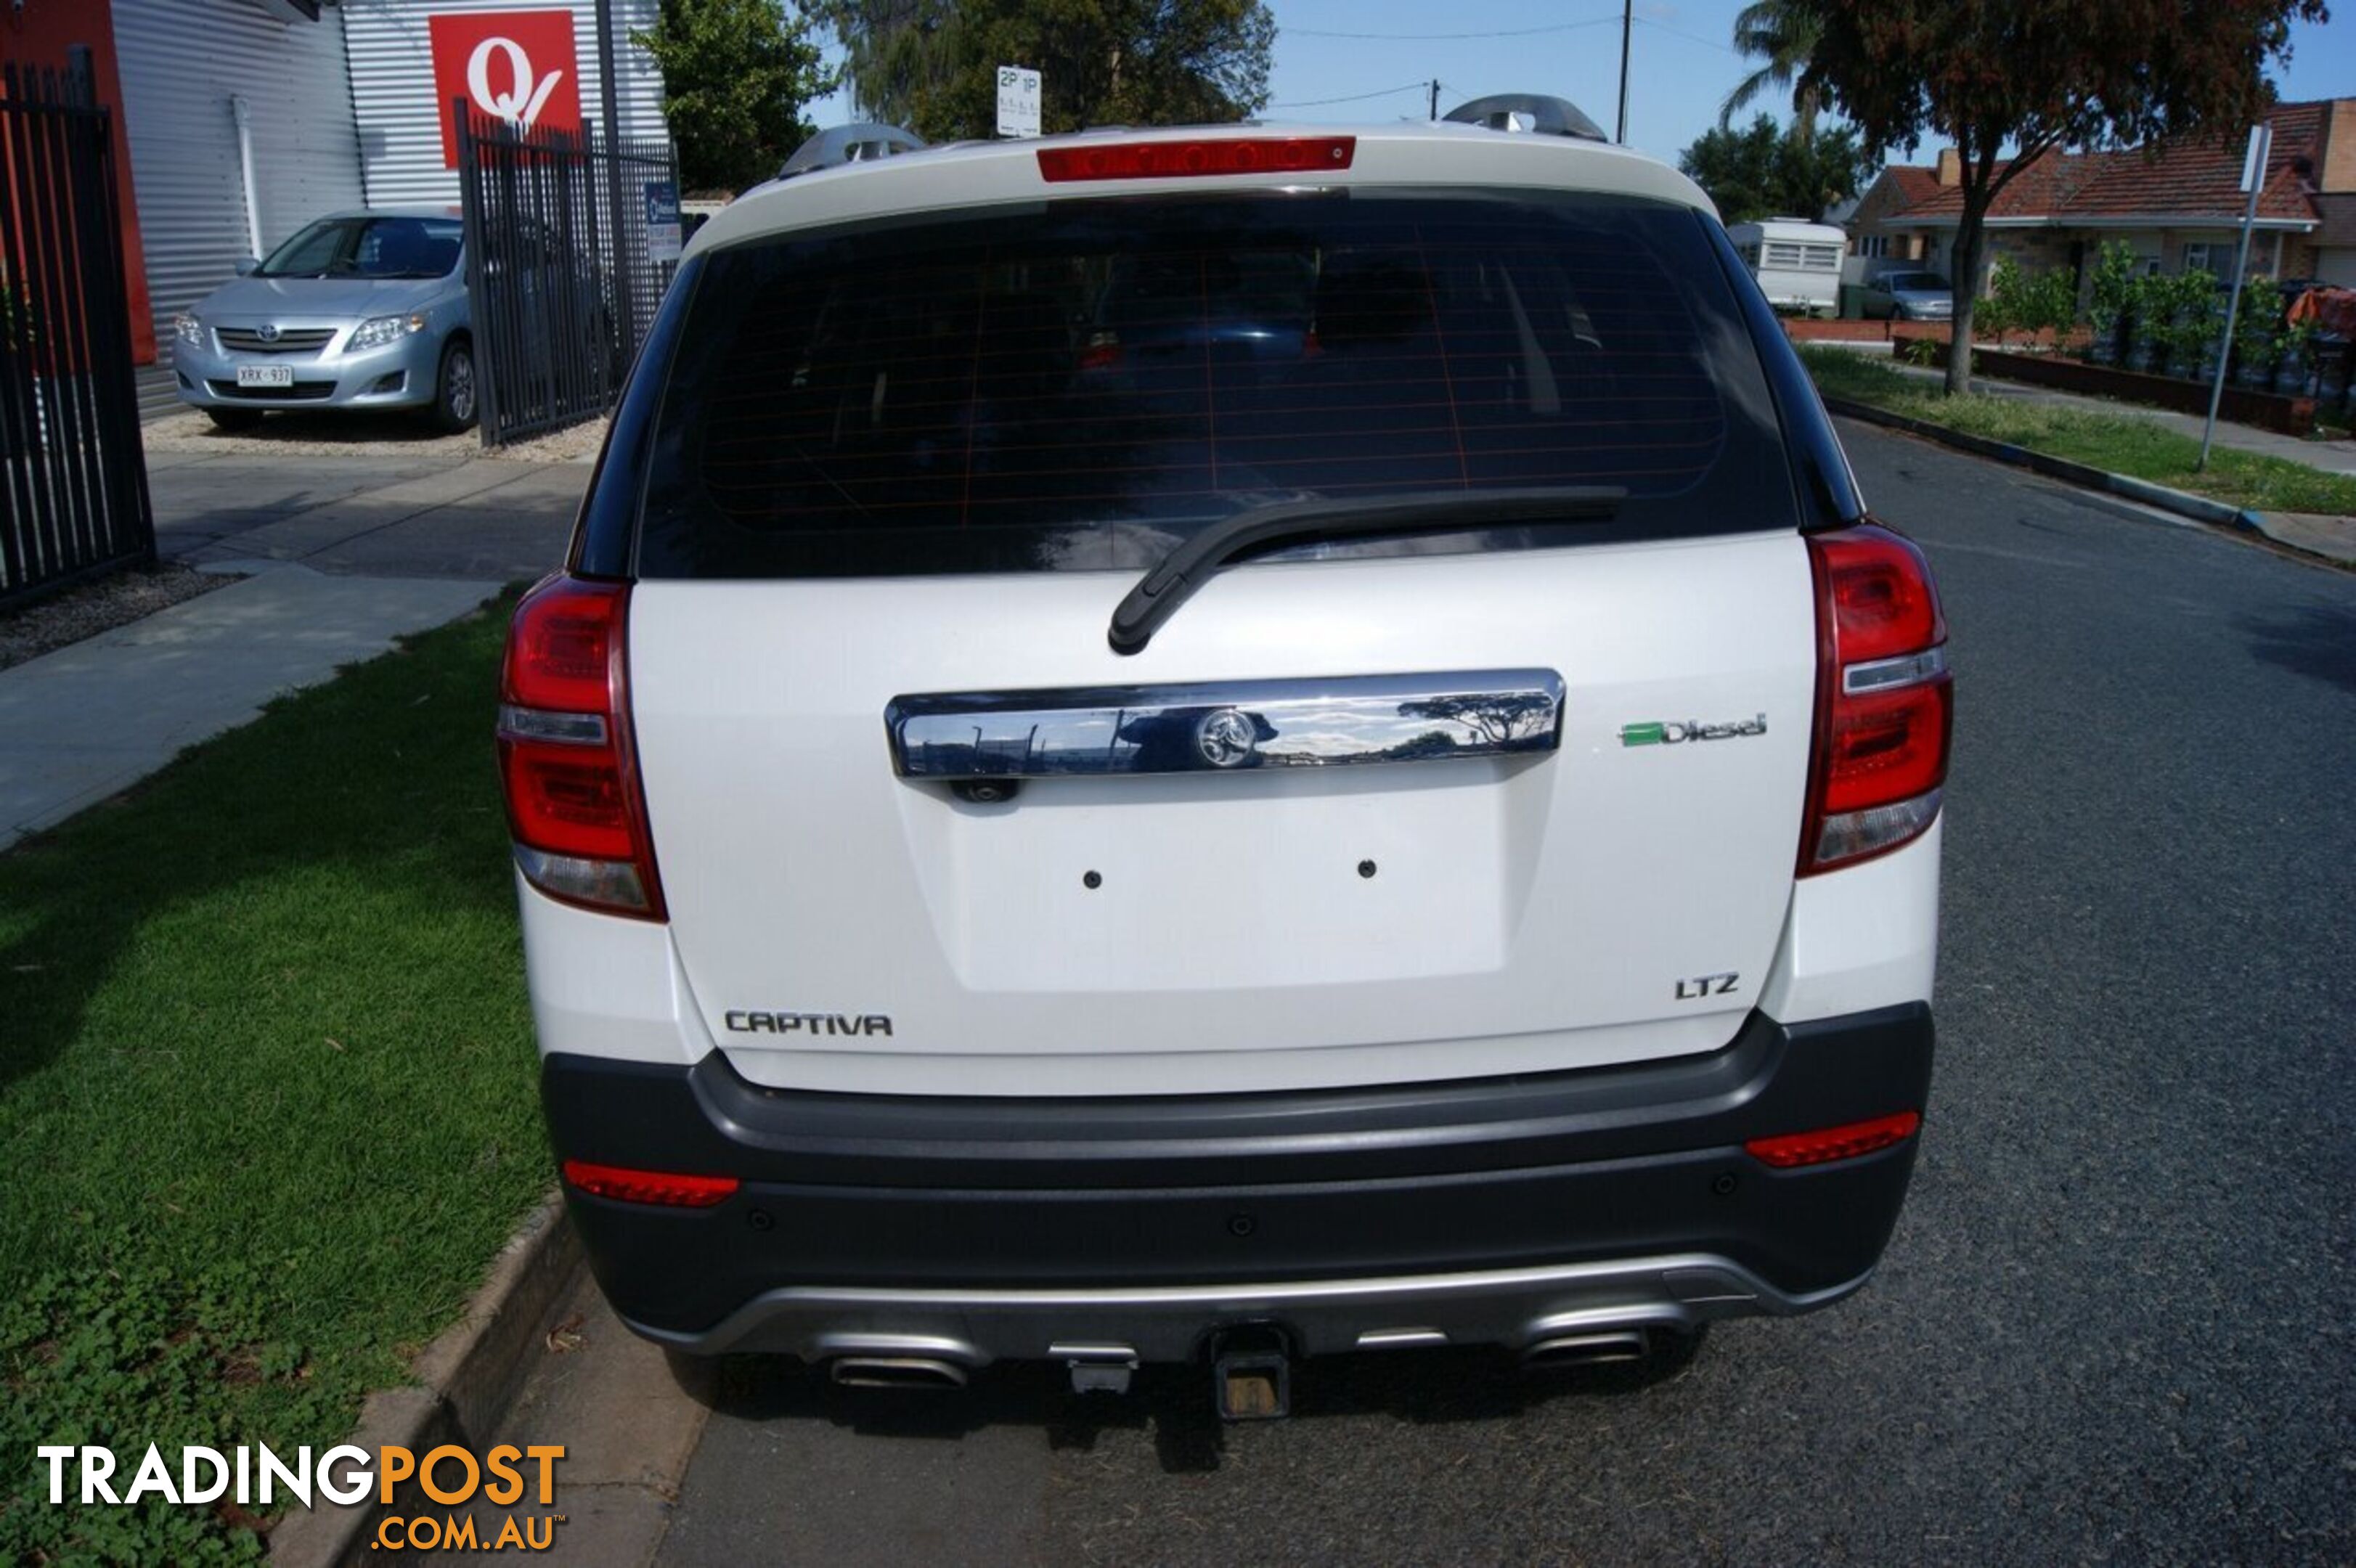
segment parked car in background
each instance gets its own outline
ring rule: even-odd
[[[271,409],[408,409],[420,411],[440,431],[460,432],[476,423],[477,400],[470,305],[462,260],[463,223],[453,210],[438,208],[356,211],[330,215],[305,227],[262,261],[240,263],[241,275],[175,319],[174,364],[179,395],[225,429],[251,429]]]
[[[1837,310],[1842,261],[1847,247],[1847,233],[1839,228],[1793,218],[1778,218],[1731,226],[1727,234],[1775,310],[1811,315],[1833,315]]]
[[[1953,312],[1952,284],[1945,277],[1928,272],[1888,272],[1864,284],[1861,309],[1867,318],[1916,321],[1949,321]]]

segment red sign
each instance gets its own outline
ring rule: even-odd
[[[434,73],[445,167],[456,166],[457,143],[452,101],[464,97],[476,113],[532,129],[554,129],[579,133],[582,119],[573,13],[566,9],[433,15],[428,17]]]

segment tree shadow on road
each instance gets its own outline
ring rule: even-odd
[[[784,1357],[736,1357],[680,1379],[684,1390],[720,1414],[752,1423],[820,1421],[869,1436],[955,1441],[989,1427],[1028,1426],[1041,1430],[1051,1451],[1091,1451],[1103,1433],[1151,1431],[1162,1470],[1173,1475],[1210,1473],[1221,1467],[1229,1427],[1215,1412],[1212,1371],[1207,1364],[1143,1367],[1127,1394],[1074,1393],[1062,1365],[1011,1362],[980,1370],[964,1390],[876,1390],[834,1386],[823,1371]],[[1419,1425],[1508,1421],[1537,1407],[1566,1399],[1614,1400],[1639,1394],[1683,1373],[1699,1349],[1700,1337],[1667,1336],[1655,1354],[1643,1362],[1526,1371],[1506,1352],[1479,1348],[1338,1356],[1294,1363],[1291,1420],[1306,1422],[1378,1413]]]
[[[2356,609],[2311,603],[2263,615],[2246,615],[2240,619],[2239,627],[2257,657],[2286,669],[2335,685],[2344,690],[2356,691]]]

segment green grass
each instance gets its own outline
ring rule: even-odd
[[[117,1451],[121,1488],[147,1444],[329,1444],[351,1427],[365,1392],[404,1381],[407,1359],[455,1317],[504,1238],[552,1178],[536,1107],[534,1057],[490,736],[501,618],[481,613],[278,703],[259,721],[191,751],[139,789],[0,858],[0,1144],[9,1156],[0,1214],[0,1561],[241,1561],[259,1555],[260,1539],[231,1519],[149,1500],[136,1509],[48,1508],[36,1444],[100,1444]]]
[[[1931,382],[1905,375],[1883,361],[1839,348],[1804,345],[1798,351],[1823,392],[1961,431],[2260,511],[2356,515],[2356,480],[2284,459],[2213,446],[2207,473],[2194,472],[2200,448],[2197,440],[2131,414],[2099,413],[2009,397],[1976,394],[1949,399]]]

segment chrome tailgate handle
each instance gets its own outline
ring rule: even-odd
[[[1564,683],[1552,669],[1515,669],[1220,683],[912,695],[894,698],[884,712],[895,771],[904,777],[945,780],[1230,772],[1248,768],[1394,763],[1549,752],[1559,747]]]

